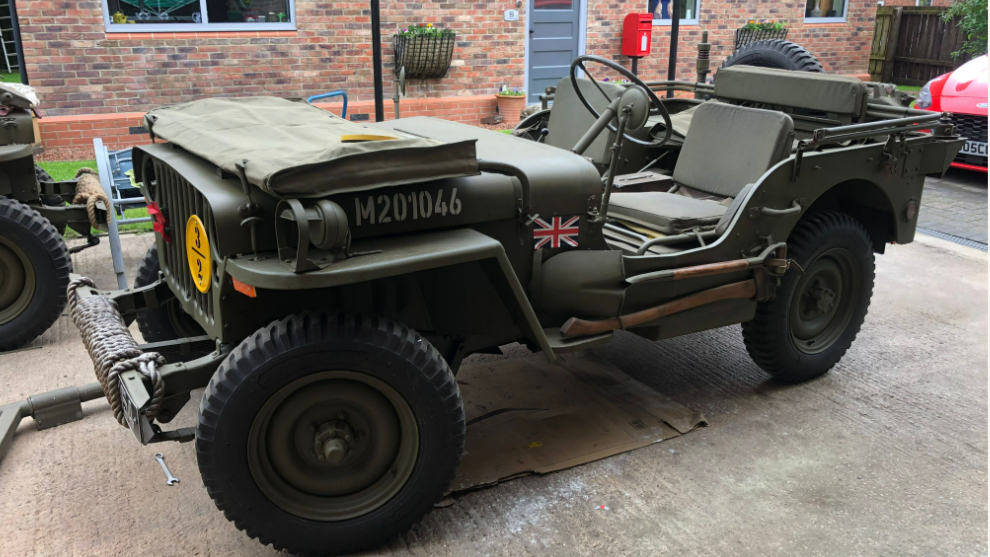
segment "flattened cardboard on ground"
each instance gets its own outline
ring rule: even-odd
[[[466,365],[458,373],[458,381],[465,407],[467,426],[465,454],[451,489],[456,492],[532,473],[544,474],[636,449],[687,433],[706,423],[702,414],[683,406],[628,376],[606,361],[591,354],[575,353],[562,356],[557,364],[548,364],[542,355]]]

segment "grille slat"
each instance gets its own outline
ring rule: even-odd
[[[179,174],[163,163],[155,160],[155,170],[158,183],[157,200],[165,208],[171,228],[172,243],[167,244],[166,253],[160,259],[161,267],[174,291],[186,303],[192,301],[194,308],[207,323],[213,324],[214,320],[213,298],[210,291],[203,293],[196,288],[193,281],[185,251],[186,240],[185,227],[190,215],[195,214],[202,220],[210,242],[212,266],[216,267],[217,263],[211,249],[215,246],[215,238],[212,212],[204,196]]]
[[[965,139],[984,143],[988,143],[988,116],[983,116],[952,113],[953,124],[956,126],[957,134]],[[961,152],[956,156],[955,161],[970,164],[975,164],[983,166],[987,166],[987,158],[972,155],[968,155]]]

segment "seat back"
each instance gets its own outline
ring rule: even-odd
[[[845,120],[858,120],[863,116],[869,93],[868,85],[856,77],[748,66],[733,66],[719,70],[716,78],[714,95],[718,99],[746,102],[755,102],[833,114]]]
[[[676,183],[713,195],[735,198],[746,184],[756,183],[765,172],[789,153],[794,125],[790,116],[780,112],[749,108],[717,102],[705,102],[695,111],[685,140],[674,169],[673,178]]]
[[[548,125],[549,133],[545,140],[547,144],[567,150],[571,149],[592,125],[595,121],[594,117],[583,105],[575,92],[569,77],[564,77],[558,84],[555,92]],[[600,114],[610,104],[589,79],[577,79],[582,93],[588,101]],[[609,133],[601,133],[583,154],[597,164],[605,164]],[[624,90],[622,86],[608,82],[598,82],[602,90],[612,98],[620,96]]]

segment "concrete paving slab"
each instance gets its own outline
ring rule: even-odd
[[[987,555],[987,261],[984,253],[926,237],[910,245],[889,246],[886,256],[878,256],[876,291],[867,321],[845,359],[827,376],[804,385],[786,386],[772,381],[748,359],[736,326],[654,343],[626,334],[595,352],[634,378],[706,415],[711,427],[630,453],[545,476],[524,478],[461,496],[453,506],[432,512],[406,536],[371,554],[432,556],[503,555],[599,556],[604,555],[740,556]],[[127,430],[117,425],[104,403],[85,403],[85,420],[39,433],[29,420],[21,425],[9,455],[0,466],[0,556],[69,555],[258,556],[276,554],[243,535],[217,511],[199,480],[193,444],[140,447]],[[72,326],[65,317],[31,349],[0,356],[0,383],[11,400],[56,387],[93,381],[91,365]],[[75,268],[108,288],[115,284],[106,245],[79,254]],[[152,240],[149,235],[124,237],[125,254],[130,270]],[[169,488],[152,455],[161,450],[181,484]],[[177,427],[193,425],[198,405],[193,402],[173,422]],[[513,345],[505,357],[520,357],[526,349]]]
[[[930,177],[926,178],[919,215],[919,227],[986,244],[988,225],[988,205],[987,174],[965,170],[951,168],[944,177],[938,178]]]

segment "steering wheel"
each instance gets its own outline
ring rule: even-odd
[[[595,87],[608,102],[614,101],[602,88],[585,66],[586,61],[597,62],[614,70],[630,81],[636,86],[641,87],[648,95],[651,107],[650,114],[659,113],[664,120],[666,131],[664,138],[659,141],[644,141],[631,136],[627,133],[623,133],[624,139],[640,145],[651,147],[659,147],[665,144],[670,139],[672,131],[672,125],[668,111],[649,87],[634,74],[616,62],[595,55],[581,55],[572,62],[570,70],[570,78],[573,89],[584,106],[596,119],[600,118],[600,114],[586,99],[579,86],[576,71],[578,67],[584,72]],[[613,134],[617,131],[614,125],[610,122],[607,127]]]

